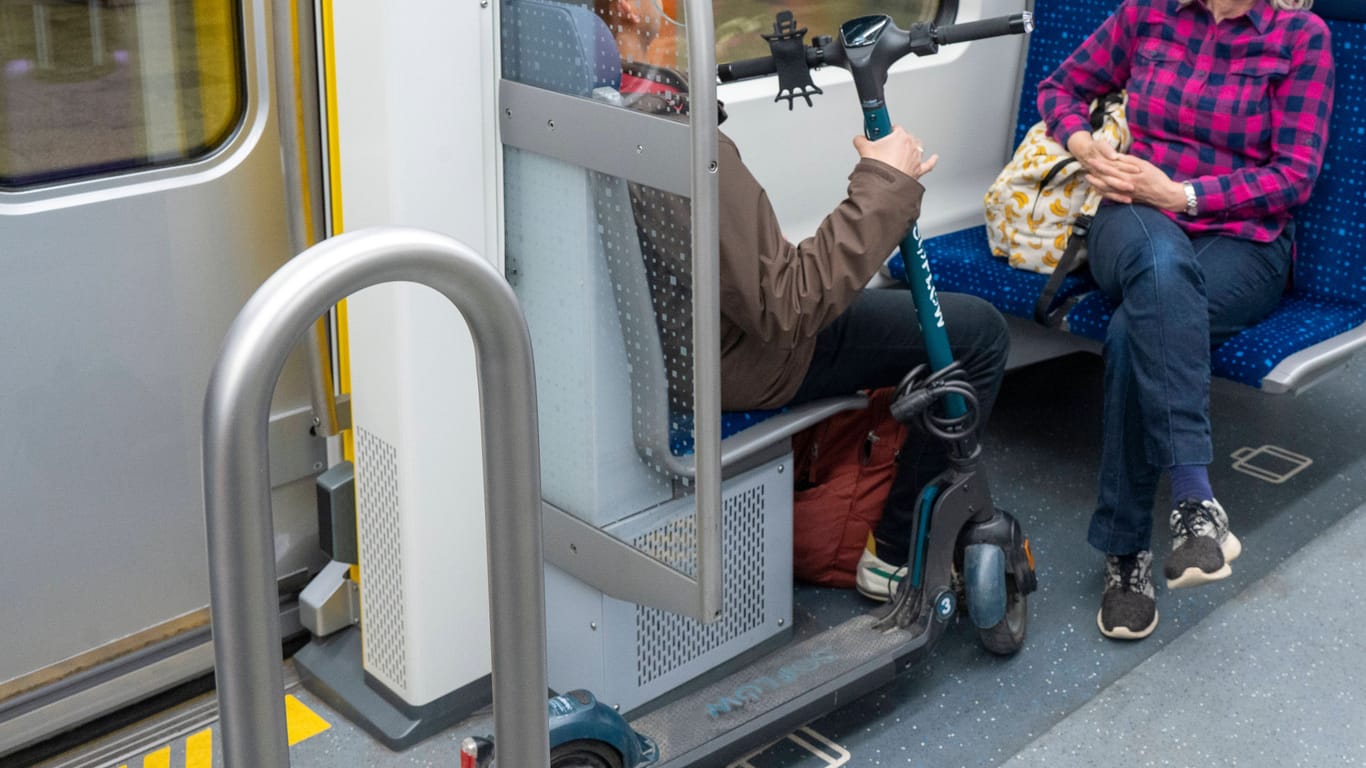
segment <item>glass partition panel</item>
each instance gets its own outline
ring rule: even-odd
[[[691,438],[693,408],[690,207],[687,199],[527,151],[508,148],[505,155],[506,270],[526,314],[535,354],[542,452],[543,492],[547,500],[595,524],[602,525],[673,498],[676,478],[670,471],[671,460]]]
[[[0,0],[0,189],[13,189],[92,175],[175,163],[208,155],[231,135],[245,111],[243,62],[238,3],[233,0],[141,0],[134,2],[43,0]]]
[[[693,490],[689,475],[677,472],[679,454],[690,452],[694,412],[693,269],[691,205],[688,198],[592,169],[594,155],[635,151],[629,107],[686,121],[686,76],[679,68],[684,40],[677,11],[650,0],[633,7],[630,0],[601,0],[597,9],[542,0],[506,0],[502,20],[503,77],[510,81],[594,101],[602,107],[575,118],[591,122],[590,141],[556,159],[526,148],[506,146],[504,172],[506,270],[527,314],[536,362],[542,445],[543,492],[548,501],[600,526]],[[557,130],[552,120],[538,119],[537,129]],[[682,144],[664,151],[687,154],[689,146]]]

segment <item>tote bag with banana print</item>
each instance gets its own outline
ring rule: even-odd
[[[988,190],[984,200],[988,237],[994,254],[1006,258],[1011,267],[1042,273],[1053,273],[1067,247],[1073,223],[1081,215],[1092,216],[1098,208],[1103,197],[1086,182],[1081,164],[1063,147],[1048,137],[1045,124],[1041,121],[1030,129],[1011,160]],[[1118,92],[1097,99],[1092,105],[1091,118],[1092,136],[1124,153],[1131,141],[1125,118],[1126,93]],[[1083,253],[1075,260],[1079,265]]]

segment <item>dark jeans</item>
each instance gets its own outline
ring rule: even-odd
[[[814,358],[791,404],[797,404],[811,400],[897,385],[912,368],[928,361],[925,342],[916,319],[913,297],[908,289],[865,289],[855,302],[818,336]],[[960,294],[939,294],[954,360],[960,361],[979,398],[982,411],[979,432],[984,428],[1003,376],[1010,341],[1004,320],[996,309],[982,299]],[[921,486],[946,468],[946,453],[942,445],[912,429],[900,452],[898,469],[881,520],[873,532],[879,543],[879,556],[896,566],[906,561],[917,494]]]
[[[1209,418],[1210,349],[1260,320],[1276,306],[1285,286],[1291,258],[1292,232],[1269,244],[1224,236],[1188,237],[1169,217],[1143,205],[1104,205],[1097,214],[1087,239],[1091,270],[1096,282],[1117,306],[1107,332],[1105,349],[1103,440],[1097,505],[1089,525],[1088,542],[1106,554],[1129,554],[1150,547],[1156,486],[1162,469],[1178,465],[1204,465],[1213,460]]]

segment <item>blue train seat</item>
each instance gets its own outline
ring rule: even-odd
[[[1360,214],[1366,205],[1366,99],[1366,4],[1356,0],[1318,0],[1313,8],[1330,26],[1337,71],[1336,97],[1324,167],[1311,200],[1297,213],[1296,255],[1292,285],[1274,311],[1260,323],[1214,349],[1211,368],[1215,375],[1275,393],[1302,391],[1366,345],[1366,222]],[[953,232],[926,241],[938,289],[972,294],[987,299],[1008,315],[1029,319],[1047,276],[1009,268],[1002,259],[991,256],[984,226]],[[1038,0],[1034,5],[1037,27],[1030,37],[1014,136],[1016,145],[1039,118],[1036,106],[1037,84],[1070,54],[1116,7],[1116,0]],[[1068,276],[1058,298],[1080,297],[1063,324],[1067,332],[1092,341],[1102,341],[1114,307],[1087,277]],[[888,265],[893,276],[900,279],[905,271],[897,253]]]

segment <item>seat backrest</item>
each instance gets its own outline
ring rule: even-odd
[[[1297,251],[1293,293],[1309,298],[1356,304],[1366,303],[1366,221],[1358,213],[1366,207],[1366,187],[1360,180],[1366,177],[1366,3],[1361,0],[1316,0],[1313,10],[1327,22],[1331,32],[1337,76],[1334,109],[1323,170],[1310,201],[1297,213]],[[1030,36],[1015,133],[1016,146],[1040,118],[1037,108],[1037,86],[1117,8],[1118,0],[1036,0],[1035,7],[1036,30]]]
[[[588,97],[599,87],[620,88],[621,66],[615,41],[605,23],[588,8],[549,0],[518,0],[506,4],[501,28],[503,76],[509,80],[570,95]]]
[[[1035,30],[1028,36],[1026,63],[1023,77],[1013,146],[1018,146],[1031,126],[1040,121],[1037,105],[1038,84],[1051,73],[1095,30],[1111,15],[1118,5],[1118,0],[1036,0],[1034,6]]]
[[[1361,0],[1318,0],[1313,9],[1326,20],[1331,32],[1336,75],[1334,104],[1323,168],[1310,201],[1297,213],[1297,250],[1294,271],[1294,293],[1308,298],[1366,305],[1366,221],[1361,212],[1366,209],[1366,137],[1366,3]]]

